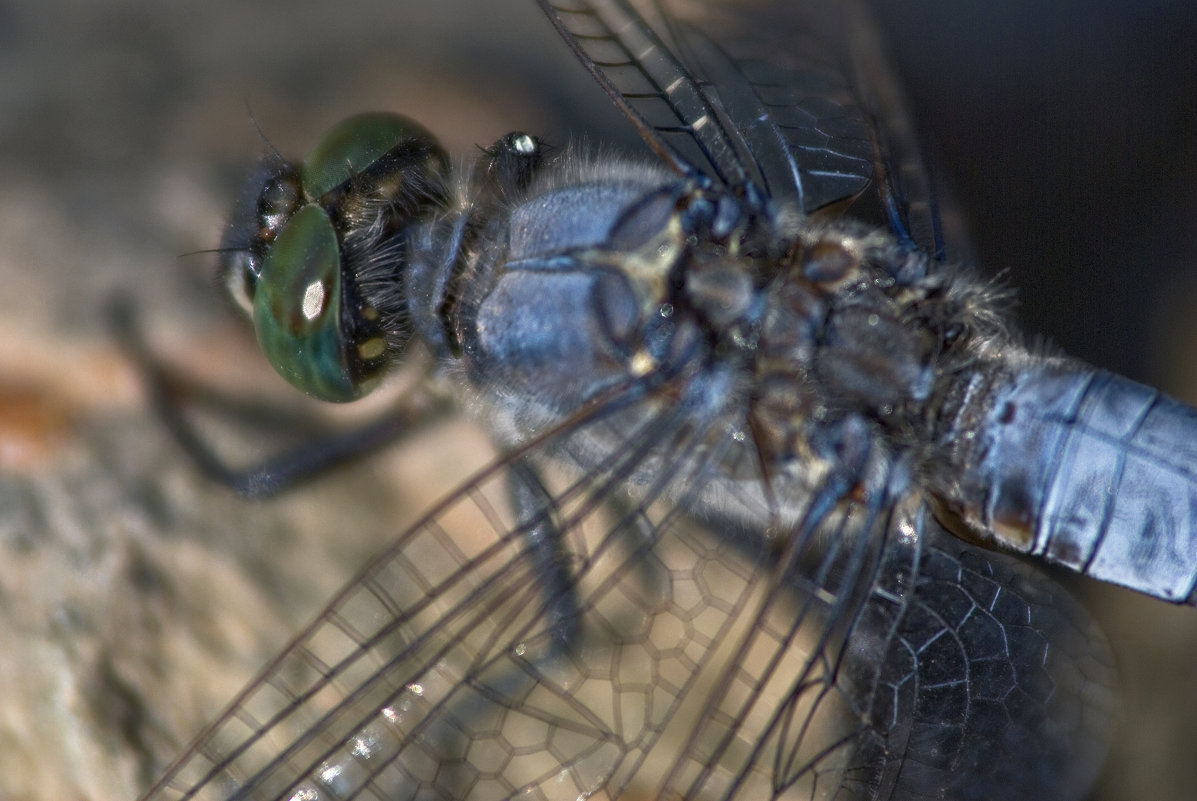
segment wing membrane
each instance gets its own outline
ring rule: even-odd
[[[736,190],[751,184],[775,200],[794,204],[808,213],[834,207],[841,210],[873,188],[867,202],[855,202],[852,213],[893,229],[898,235],[941,259],[945,253],[944,236],[931,180],[916,135],[869,18],[859,4],[812,0],[791,4],[746,0],[714,4],[676,2],[666,10],[645,1],[642,14],[625,0],[538,0],[585,66],[653,148],[680,173],[702,173]]]
[[[835,596],[793,573],[763,569],[761,542],[738,544],[687,521],[659,493],[679,476],[663,474],[637,503],[624,508],[611,500],[651,447],[680,454],[679,465],[707,464],[685,459],[699,441],[660,413],[630,433],[619,457],[556,493],[549,512],[563,535],[581,626],[578,642],[563,650],[554,641],[550,607],[525,535],[534,521],[514,520],[504,490],[505,460],[463,487],[362,572],[239,698],[146,798],[310,799],[351,797],[493,799],[529,792],[533,797],[574,799],[604,790],[615,796],[701,780],[696,772],[717,755],[717,768],[701,784],[732,791],[764,787],[750,745],[790,696],[817,707],[844,703],[834,690],[826,612]],[[802,738],[802,754],[826,751],[820,731]],[[794,548],[791,566],[811,547],[813,528]],[[758,656],[773,665],[766,679],[754,665]],[[683,483],[700,490],[702,466]],[[553,445],[546,439],[524,457]],[[737,690],[721,701],[721,685]]]
[[[818,489],[801,521],[782,539],[698,523],[682,514],[718,477],[727,454],[710,453],[708,432],[692,430],[677,412],[630,404],[620,396],[499,462],[462,487],[370,564],[200,738],[145,799],[455,799],[620,797],[737,798],[900,798],[913,789],[938,792],[950,781],[977,778],[976,762],[1002,738],[1060,750],[1061,777],[1075,769],[1074,739],[1101,727],[1084,706],[1095,669],[1062,682],[1060,664],[1083,664],[1101,651],[1065,602],[1025,575],[980,555],[967,570],[959,552],[938,549],[936,527],[922,517],[917,499],[878,497],[861,507],[841,504],[842,486]],[[604,463],[559,485],[543,513],[562,535],[568,592],[577,602],[578,637],[563,648],[554,634],[553,604],[526,534],[545,520],[518,520],[509,505],[504,475],[514,459],[533,459],[568,448],[589,433],[605,437],[622,428],[625,440]],[[676,455],[628,504],[621,488],[660,452]],[[1043,668],[1016,676],[1022,662]],[[1013,754],[1014,772],[1028,758]]]
[[[737,151],[738,138],[734,129],[717,121],[717,112],[687,70],[652,29],[647,26],[631,7],[619,0],[600,0],[593,2],[557,2],[538,0],[571,48],[624,114],[631,120],[642,137],[672,168],[683,174],[694,174],[697,167],[728,186],[742,186],[757,176],[749,176],[743,157]]]

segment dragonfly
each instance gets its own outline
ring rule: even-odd
[[[268,154],[236,209],[222,248],[223,275],[275,370],[308,394],[334,402],[360,398],[416,349],[432,355],[431,375],[488,427],[503,456],[437,505],[366,566],[165,773],[145,799],[508,798],[1080,798],[1098,768],[1115,705],[1109,653],[1088,613],[1024,557],[1034,557],[1175,602],[1192,604],[1197,557],[1190,519],[1195,412],[1145,387],[1061,356],[1028,352],[1011,327],[1006,293],[945,257],[952,250],[915,137],[866,18],[845,4],[634,5],[618,0],[539,1],[548,19],[649,147],[649,160],[547,146],[530,133],[510,133],[459,168],[417,122],[388,112],[359,115],[334,128],[301,163]],[[256,492],[285,486],[288,471],[275,466],[248,479]],[[398,413],[341,450],[370,444],[408,415]]]

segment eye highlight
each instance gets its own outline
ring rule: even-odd
[[[336,232],[329,217],[318,205],[308,205],[299,210],[282,228],[264,260],[254,297],[253,321],[259,344],[273,367],[293,385],[310,395],[324,400],[342,402],[356,399],[361,394],[342,333],[340,252]]]

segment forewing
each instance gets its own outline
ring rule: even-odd
[[[716,439],[667,404],[627,403],[628,391],[506,458],[463,486],[371,563],[241,695],[145,798],[150,799],[502,799],[516,796],[574,801],[600,792],[611,798],[901,798],[990,775],[1009,781],[1053,747],[1050,767],[1068,779],[1091,762],[1073,746],[1099,723],[1081,700],[1101,688],[1088,667],[1061,674],[1061,664],[1087,665],[1102,654],[1089,630],[1042,584],[987,557],[929,547],[935,534],[911,496],[845,505],[832,485],[816,489],[806,512],[785,537],[694,522],[679,510],[695,508],[730,462]],[[521,521],[508,505],[507,471],[513,459],[537,460],[575,447],[592,436],[617,446],[582,476],[562,481],[540,517]],[[550,521],[561,537],[564,584],[552,591],[528,532]],[[1067,787],[1042,771],[1012,788]],[[561,609],[571,610],[574,634],[563,644],[558,636]],[[988,769],[993,748],[1010,752],[1000,772]]]
[[[758,190],[776,201],[793,204],[807,212],[851,209],[853,214],[892,228],[900,237],[941,259],[945,252],[941,222],[928,172],[901,96],[885,59],[869,15],[857,3],[814,0],[790,3],[738,0],[722,3],[629,4],[626,0],[538,0],[582,62],[657,154],[682,174],[701,173],[736,191]]]
[[[847,713],[834,682],[832,631],[826,611],[851,600],[792,572],[769,568],[763,539],[737,541],[698,525],[689,525],[663,493],[667,484],[701,492],[711,462],[689,458],[703,449],[675,413],[619,405],[619,426],[601,412],[590,424],[605,439],[620,427],[624,438],[609,460],[558,491],[548,512],[562,536],[567,596],[576,601],[577,635],[563,646],[556,638],[552,612],[562,596],[552,597],[526,533],[544,520],[519,521],[508,507],[504,460],[465,485],[362,572],[201,737],[146,798],[318,799],[347,797],[477,799],[514,797],[575,799],[603,791],[614,797],[647,796],[682,782],[722,787],[718,795],[774,796],[756,749],[779,709],[801,702],[812,721],[800,737],[790,730],[786,740],[803,761],[794,781],[809,786],[815,774],[846,762],[844,749],[827,746],[827,735]],[[627,503],[625,482],[661,453],[677,454],[676,469],[657,470],[634,502]],[[532,459],[562,444],[552,435],[508,458]],[[793,566],[814,540],[808,536],[788,552]],[[578,420],[567,432],[572,444],[587,433]],[[866,568],[863,552],[852,561],[858,573]],[[838,575],[834,584],[857,585]]]

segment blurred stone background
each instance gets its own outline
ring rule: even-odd
[[[625,127],[528,1],[506,0],[292,2],[49,0],[39,3],[0,2],[0,665],[0,801],[131,799],[385,538],[454,484],[463,458],[480,459],[479,437],[467,427],[448,424],[423,433],[411,444],[273,501],[248,504],[199,478],[151,414],[105,322],[104,305],[115,293],[134,296],[156,349],[199,381],[279,405],[281,415],[316,415],[265,369],[250,338],[217,297],[208,256],[179,256],[217,245],[229,200],[262,146],[249,114],[282,152],[301,154],[322,130],[349,113],[374,108],[403,111],[420,119],[462,158],[514,127],[539,132],[556,144],[576,137],[630,139]],[[880,11],[918,116],[971,223],[981,264],[1019,288],[1026,325],[1074,353],[1197,402],[1196,333],[1197,268],[1197,14],[1187,2],[1005,3],[885,0]],[[1127,694],[1127,717],[1095,799],[1185,799],[1197,792],[1192,665],[1197,654],[1197,613],[1080,583],[1115,644]],[[237,457],[250,463],[275,447],[213,430]]]

